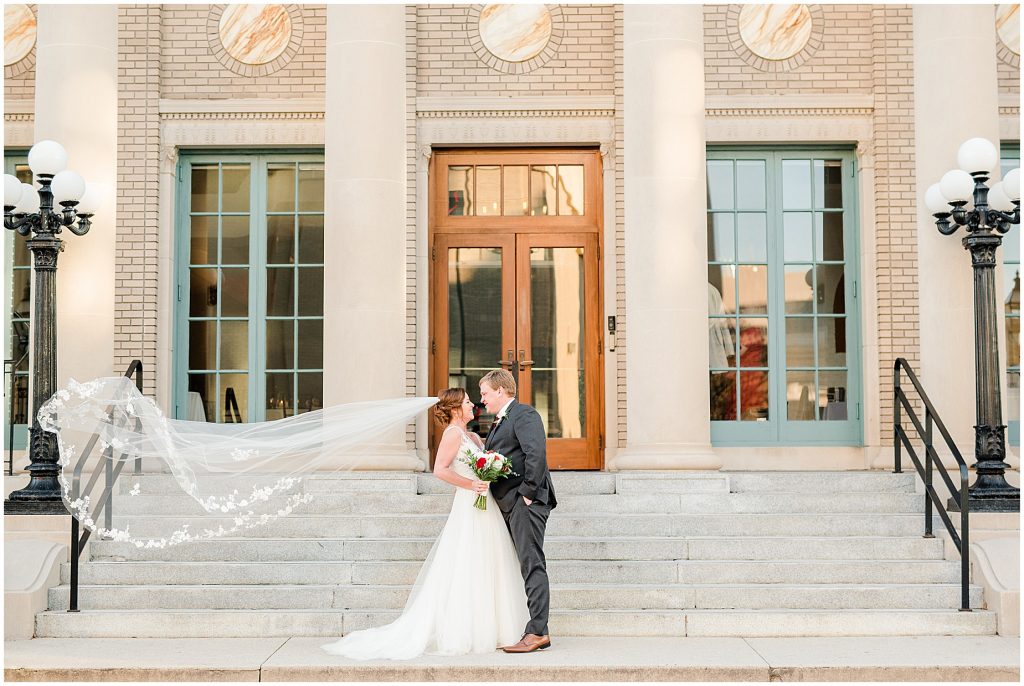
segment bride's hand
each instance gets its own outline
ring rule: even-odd
[[[471,489],[479,495],[483,494],[487,491],[489,487],[489,483],[484,481],[473,479]]]

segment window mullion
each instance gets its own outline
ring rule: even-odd
[[[265,371],[266,351],[266,311],[267,219],[266,212],[267,172],[267,160],[265,156],[257,156],[252,161],[250,217],[250,289],[251,355],[249,369],[250,377],[250,415],[253,421],[266,421],[266,375]]]

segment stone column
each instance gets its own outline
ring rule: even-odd
[[[111,375],[113,366],[115,233],[116,229],[117,117],[117,5],[52,5],[38,4],[38,33],[36,50],[35,141],[52,139],[64,146],[68,154],[68,168],[80,173],[86,181],[103,185],[104,199],[88,234],[80,238],[66,231],[59,235],[66,245],[57,262],[57,385],[62,387],[70,377],[82,380]]]
[[[699,5],[627,5],[624,10],[624,71],[625,249],[627,328],[627,443],[609,466],[613,469],[719,469],[722,463],[710,447],[707,311],[707,275],[703,31],[703,8]]]
[[[913,5],[914,43],[915,167],[918,192],[917,213],[921,364],[921,380],[965,459],[970,463],[974,454],[975,395],[973,274],[970,255],[960,242],[966,234],[962,228],[953,236],[941,236],[923,201],[925,190],[949,170],[957,167],[956,155],[960,145],[969,138],[983,137],[998,145],[999,128],[995,25],[992,5]],[[950,100],[954,90],[971,95]],[[1005,347],[1001,346],[1001,365],[1005,369]],[[936,450],[949,457],[944,442]],[[1005,372],[1000,375],[1005,386]],[[952,466],[951,458],[943,461]]]
[[[406,349],[405,330],[406,216],[406,87],[405,8],[400,5],[328,5],[325,123],[325,258],[324,387],[326,405],[363,400],[395,398],[405,396]],[[358,467],[369,469],[422,469],[423,463],[405,444],[405,430],[396,430]]]

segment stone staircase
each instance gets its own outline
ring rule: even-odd
[[[561,473],[553,474],[560,504],[548,521],[546,549],[552,596],[551,632],[561,636],[801,636],[988,635],[996,633],[996,616],[990,611],[959,612],[959,561],[944,559],[942,539],[923,539],[923,496],[915,492],[914,475],[868,472]],[[68,613],[70,565],[62,568],[62,585],[50,591],[49,610],[38,615],[36,631],[39,637],[214,637],[333,636],[391,621],[403,606],[410,587],[450,509],[451,487],[428,474],[378,472],[319,475],[308,478],[304,487],[319,496],[296,513],[235,538],[217,539],[158,550],[140,550],[127,543],[93,541],[81,566],[80,613]],[[127,476],[114,503],[117,525],[129,523],[134,534],[145,535],[146,517],[191,505],[167,475]],[[981,587],[971,586],[971,607],[983,607]],[[128,490],[138,482],[142,494],[129,497]],[[232,484],[244,492],[245,478]]]

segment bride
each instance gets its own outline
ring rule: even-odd
[[[467,422],[472,419],[474,406],[464,388],[451,388],[441,392],[433,411],[435,419],[446,426],[439,444],[433,472],[438,478],[457,487],[450,514],[420,571],[400,617],[388,625],[353,632],[322,648],[327,652],[355,659],[410,659],[425,653],[436,655],[453,655],[490,652],[519,640],[524,625],[530,618],[520,565],[507,526],[486,482],[477,480],[471,468],[459,459],[467,450],[482,451],[483,445],[478,436],[467,431]],[[472,506],[477,494],[486,494],[487,510],[480,510]]]

